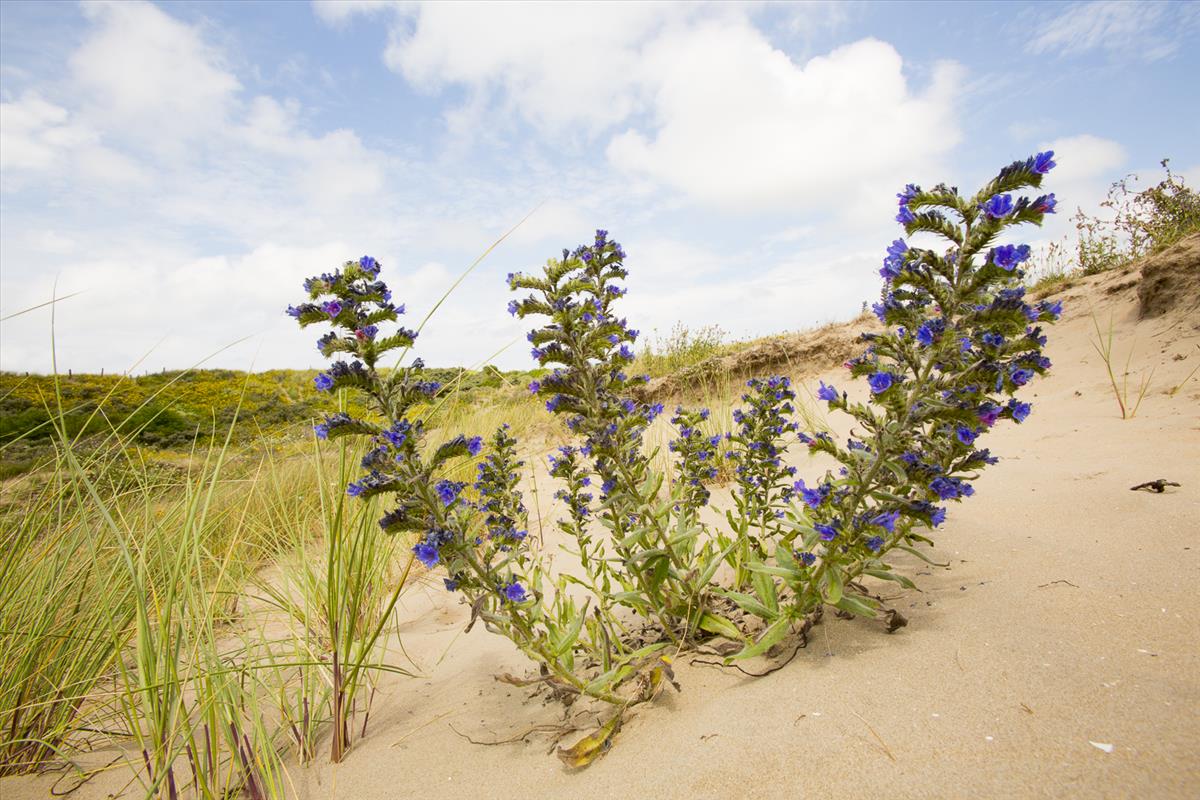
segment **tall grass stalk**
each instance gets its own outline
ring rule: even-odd
[[[366,734],[375,677],[381,671],[413,677],[412,671],[386,661],[385,635],[393,632],[393,613],[411,574],[413,557],[399,537],[385,535],[375,522],[379,512],[374,501],[349,508],[343,488],[351,479],[352,458],[344,439],[338,454],[336,477],[331,474],[319,446],[312,453],[318,480],[323,529],[320,560],[312,560],[302,542],[291,563],[284,565],[277,579],[258,581],[258,588],[270,605],[284,612],[292,625],[292,653],[271,655],[277,670],[291,672],[280,694],[280,711],[304,761],[313,757],[322,722],[329,720],[332,728],[330,755],[333,762],[341,762],[353,741],[356,719],[360,719],[359,736]]]
[[[1098,319],[1094,311],[1092,315],[1096,338],[1090,343],[1104,362],[1114,396],[1118,404],[1122,419],[1130,419],[1135,417],[1141,403],[1149,388],[1155,370],[1151,368],[1147,374],[1144,369],[1138,384],[1136,396],[1131,406],[1129,394],[1129,371],[1134,351],[1131,345],[1119,384],[1113,369],[1113,323],[1111,314],[1107,330],[1103,332]]]

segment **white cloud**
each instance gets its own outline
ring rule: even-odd
[[[1088,134],[1060,138],[1044,144],[1041,150],[1054,150],[1056,167],[1052,174],[1055,184],[1072,184],[1098,178],[1107,180],[1114,177],[1113,173],[1125,163],[1127,156],[1123,147],[1115,141]]]
[[[902,185],[912,173],[931,171],[961,137],[953,107],[964,75],[955,63],[937,64],[930,85],[920,92],[909,84],[900,55],[888,44],[868,38],[798,65],[750,21],[754,6],[655,4],[478,4],[426,3],[393,5],[385,61],[414,86],[432,92],[451,85],[467,88],[465,103],[447,115],[453,133],[486,136],[517,118],[567,144],[572,132],[592,138],[626,125],[607,145],[607,159],[644,188],[664,185],[695,201],[724,208],[793,210],[833,200],[861,210],[859,200],[882,186]],[[818,4],[791,15],[791,27],[805,31],[840,24],[841,16]],[[353,12],[338,10],[339,20]]]
[[[720,257],[697,244],[655,237],[643,241],[631,240],[630,296],[623,309],[631,324],[648,336],[666,336],[677,321],[694,331],[715,323],[733,338],[744,338],[809,327],[815,323],[844,319],[858,312],[863,300],[878,296],[878,248],[848,249],[842,246],[811,246],[796,250],[782,260],[776,259],[764,268],[758,252],[748,251]]]
[[[1091,2],[1074,3],[1053,19],[1039,24],[1039,34],[1027,44],[1030,52],[1071,56],[1097,50],[1147,61],[1153,61],[1168,57],[1178,51],[1185,30],[1195,25],[1200,16],[1186,4],[1172,4],[1164,2],[1113,0],[1095,0]]]
[[[65,108],[45,100],[36,92],[29,91],[13,102],[0,103],[0,169],[13,179],[4,186],[8,192],[22,187],[30,173],[52,172],[67,173],[108,183],[143,184],[147,176],[134,162],[102,144],[100,135],[93,127],[77,119]]]
[[[384,10],[398,4],[392,0],[312,0],[313,9],[317,16],[327,23],[335,25],[342,25],[352,16],[365,13],[369,14]]]
[[[387,64],[414,85],[430,92],[455,83],[490,91],[499,90],[517,114],[541,128],[559,132],[568,124],[582,125],[596,131],[626,118],[640,106],[641,45],[668,22],[687,16],[689,8],[672,4],[646,3],[485,3],[479,4],[429,3],[399,6],[384,56]]]
[[[655,131],[650,135],[631,129],[616,137],[608,148],[609,159],[621,169],[654,178],[708,204],[739,209],[817,207],[857,197],[847,187],[869,183],[903,184],[906,176],[931,171],[937,157],[949,151],[961,138],[952,109],[962,70],[950,63],[938,65],[932,85],[922,95],[911,91],[903,73],[902,57],[888,43],[865,39],[799,65],[771,45],[751,26],[706,26],[657,41],[648,58],[648,71],[658,77],[654,105]]]
[[[83,5],[84,13],[95,25],[89,38],[69,59],[75,83],[89,94],[92,112],[109,120],[119,120],[129,131],[142,129],[144,142],[161,142],[179,137],[198,138],[223,122],[241,85],[235,76],[223,66],[221,53],[205,43],[197,30],[173,18],[147,2],[94,2]]]

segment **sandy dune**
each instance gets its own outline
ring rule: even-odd
[[[479,628],[463,635],[468,609],[438,586],[415,590],[405,600],[404,644],[427,678],[383,680],[367,733],[342,764],[292,768],[297,798],[483,798],[552,797],[762,798],[812,796],[919,798],[1012,797],[1200,797],[1200,374],[1171,397],[1166,393],[1200,363],[1200,312],[1186,306],[1140,322],[1136,270],[1088,278],[1063,291],[1068,313],[1049,333],[1053,372],[1031,388],[1034,415],[1023,425],[1001,424],[985,444],[1003,459],[978,482],[976,496],[953,508],[932,555],[950,566],[938,569],[906,556],[901,562],[922,590],[890,594],[910,624],[891,636],[876,622],[827,618],[792,663],[760,680],[682,658],[677,671],[683,690],[638,709],[604,757],[581,773],[570,773],[550,754],[551,736],[533,733],[525,743],[476,746],[463,737],[494,741],[562,720],[562,709],[492,679],[504,670],[523,674],[529,665],[508,642]],[[1152,387],[1135,419],[1121,420],[1102,364],[1091,346],[1093,308],[1104,325],[1112,313],[1119,364],[1133,345],[1133,368],[1156,366]],[[0,785],[5,798],[46,796],[46,780],[15,779]],[[1129,491],[1133,484],[1162,477],[1183,484],[1163,494]],[[113,775],[85,786],[75,797],[104,797],[114,784]],[[824,469],[797,452],[801,475]],[[804,379],[841,382],[837,370]]]

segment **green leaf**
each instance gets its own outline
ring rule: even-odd
[[[661,548],[655,548],[642,551],[630,557],[626,563],[631,565],[660,558],[666,558],[668,555],[667,551]]]
[[[685,530],[674,535],[667,541],[666,545],[673,548],[677,545],[692,539],[696,538],[702,529],[698,527],[690,527]]]
[[[659,642],[645,646],[634,651],[625,658],[623,663],[629,663],[639,661],[650,655],[670,647],[670,642]]]
[[[701,629],[717,635],[722,636],[734,640],[743,640],[742,634],[733,623],[724,617],[708,612],[704,612],[701,617],[698,624]]]
[[[648,529],[646,528],[638,528],[633,532],[626,536],[616,543],[616,548],[620,550],[627,550],[635,546],[640,544]]]
[[[627,664],[621,664],[602,674],[586,685],[584,691],[588,694],[593,694],[601,692],[609,692],[624,679],[633,672],[633,668]]]
[[[735,540],[721,552],[712,558],[712,560],[707,564],[699,578],[696,585],[703,587],[711,583],[716,571],[737,545],[739,543]]]
[[[898,548],[910,553],[925,562],[933,566],[941,567],[945,567],[949,566],[949,562],[941,563],[934,561],[910,545],[902,544],[898,544]]]
[[[870,598],[847,595],[843,595],[835,605],[839,609],[855,614],[857,616],[863,616],[872,618],[876,616],[875,605],[875,601]]]
[[[763,633],[758,640],[738,653],[730,657],[727,661],[739,660],[759,656],[781,641],[789,631],[791,619],[787,616],[782,616],[770,625]]]
[[[588,610],[588,603],[585,603],[581,611],[564,633],[562,639],[552,652],[555,657],[559,657],[573,646],[579,635],[581,629],[586,619]]]
[[[827,575],[827,602],[834,605],[838,604],[842,597],[843,591],[842,579],[836,566],[831,565],[828,570]]]
[[[778,612],[778,598],[775,583],[770,576],[760,572],[753,572],[751,578],[751,582],[759,598],[766,607],[772,612]]]
[[[777,564],[782,568],[794,571],[798,568],[792,553],[792,548],[781,544],[776,547],[774,554]]]
[[[906,588],[913,589],[917,588],[915,584],[907,577],[884,569],[866,569],[863,573],[873,577],[898,583]]]
[[[769,621],[775,619],[778,615],[753,596],[743,593],[730,590],[716,589],[716,593],[731,600],[745,611],[756,616]]]
[[[746,564],[746,568],[752,572],[781,577],[787,579],[795,579],[796,575],[795,571],[780,567],[775,567],[757,562]]]
[[[610,594],[610,599],[619,604],[639,608],[644,608],[648,605],[645,598],[641,591],[623,591]]]

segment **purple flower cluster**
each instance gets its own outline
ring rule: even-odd
[[[474,486],[479,498],[476,508],[484,514],[484,526],[489,540],[502,551],[507,551],[516,546],[525,539],[527,532],[525,523],[526,511],[519,488],[519,471],[524,462],[517,459],[515,452],[517,442],[507,434],[508,425],[498,430],[493,440],[492,452],[477,465],[477,477]]]
[[[1042,177],[1056,165],[1050,151],[1010,165],[974,198],[961,197],[957,189],[939,184],[927,193],[911,183],[899,195],[900,212],[896,218],[911,233],[922,232],[942,237],[951,247],[943,252],[916,247],[900,239],[890,245],[880,273],[885,287],[874,311],[889,331],[863,335],[866,351],[845,363],[853,376],[865,378],[871,393],[870,405],[850,404],[835,387],[820,383],[815,396],[855,417],[864,439],[851,438],[843,450],[826,434],[800,434],[801,441],[841,462],[839,471],[813,486],[798,480],[794,486],[805,506],[794,514],[811,525],[812,537],[797,553],[809,552],[815,540],[828,543],[821,559],[875,558],[909,536],[914,524],[937,527],[945,522],[946,508],[936,504],[973,495],[973,472],[998,460],[985,449],[975,449],[980,436],[1003,419],[1023,423],[1031,412],[1031,404],[1011,396],[1051,366],[1041,350],[1047,342],[1039,324],[1056,321],[1063,311],[1059,301],[1026,302],[1021,267],[1032,258],[1029,245],[1004,243],[984,250],[1006,227],[1026,222],[1037,223],[1057,205],[1053,193],[1021,198],[1020,189],[1040,186]],[[972,237],[950,220],[955,217],[973,223]],[[949,209],[954,217],[936,210],[917,212],[926,207]]]
[[[427,532],[419,542],[413,546],[412,551],[418,560],[429,569],[434,568],[442,558],[442,549],[448,544],[455,540],[456,536],[452,530],[444,529],[434,529]]]
[[[795,412],[793,402],[796,398],[789,379],[780,375],[765,379],[752,379],[747,382],[748,392],[742,396],[744,407],[733,412],[733,421],[739,426],[729,438],[734,447],[726,455],[736,462],[735,478],[737,485],[736,500],[742,516],[764,536],[776,531],[781,504],[788,502],[796,491],[794,484],[795,467],[784,465],[787,434],[798,432],[798,424],[789,419]]]
[[[880,273],[885,282],[889,282],[900,276],[906,267],[906,255],[908,251],[907,243],[901,239],[897,239],[889,246]]]
[[[903,191],[897,195],[899,202],[899,210],[895,220],[903,226],[905,226],[916,221],[916,217],[909,207],[909,204],[919,195],[921,191],[920,187],[912,184],[908,184]]]
[[[710,496],[706,483],[715,479],[718,474],[718,447],[721,441],[720,434],[706,434],[701,428],[711,415],[709,410],[690,411],[678,406],[671,422],[678,432],[678,437],[669,443],[669,450],[676,455],[675,467],[677,484],[682,488],[682,498],[676,509],[692,512],[708,503]]]

